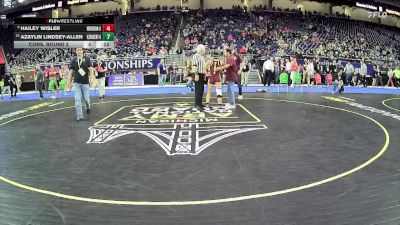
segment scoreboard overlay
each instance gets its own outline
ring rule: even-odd
[[[86,48],[90,49],[107,48],[114,48],[115,28],[113,18],[64,18],[60,19],[40,18],[16,18],[14,22],[14,48]]]

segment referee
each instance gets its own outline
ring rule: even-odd
[[[200,44],[201,45],[198,45],[196,49],[197,53],[193,56],[192,61],[192,69],[195,76],[194,81],[195,79],[195,106],[198,110],[203,111],[204,109],[204,105],[202,105],[202,101],[204,92],[205,78],[205,71],[204,64],[205,66],[205,61],[204,57],[206,48],[205,46]]]

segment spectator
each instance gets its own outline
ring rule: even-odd
[[[345,74],[346,78],[346,83],[349,87],[350,86],[353,76],[355,70],[353,65],[348,61],[344,69]]]
[[[396,80],[396,87],[398,88],[400,85],[400,66],[397,66],[397,68],[394,72],[394,76]]]
[[[395,85],[394,84],[395,82],[394,71],[390,65],[388,72],[388,81],[386,86],[388,87],[388,86],[392,85],[394,87]]]
[[[308,60],[306,60],[306,68],[304,73],[303,74],[303,82],[304,84],[306,80],[307,81],[307,85],[310,86],[311,86],[311,78],[314,78],[315,71],[314,68],[314,63],[312,59]]]
[[[21,74],[19,73],[17,73],[16,77],[16,81],[17,91],[20,92],[21,92],[21,87],[23,82],[23,78]]]
[[[289,58],[291,59],[290,66],[291,71],[290,75],[291,83],[292,81],[291,86],[294,87],[294,79],[293,81],[295,73],[298,72],[298,65],[296,57],[292,56]]]
[[[374,73],[373,82],[372,86],[383,86],[383,83],[381,74],[382,70],[381,72],[381,67],[379,65],[375,65],[374,68]]]
[[[39,92],[39,96],[42,101],[44,99],[42,89],[43,89],[43,85],[44,79],[43,71],[40,66],[40,64],[36,64],[35,68],[36,72],[35,82],[36,90],[40,91]]]
[[[16,79],[16,75],[12,73],[11,74],[10,79],[9,79],[11,94],[11,98],[16,98],[17,93],[18,91]]]
[[[97,85],[97,86],[99,89],[99,99],[103,101],[104,101],[105,95],[105,74],[107,71],[106,65],[104,61],[105,60],[105,56],[100,56],[97,58],[97,62],[94,65],[95,70],[97,73],[96,79]]]
[[[364,61],[365,60],[361,60],[360,64],[361,64],[360,70],[359,71],[363,86],[363,87],[367,87],[367,83],[368,83],[366,78],[367,74],[367,67]]]
[[[264,62],[263,67],[263,75],[264,73],[263,80],[263,84],[265,87],[268,82],[268,86],[270,86],[275,67],[274,66],[273,59],[272,57],[270,58]]]
[[[172,85],[176,85],[177,77],[178,68],[175,63],[174,61],[173,64],[168,68],[168,72],[170,77],[171,83]]]
[[[10,74],[8,73],[6,73],[3,77],[4,86],[2,87],[1,96],[1,100],[3,100],[3,95],[7,93],[11,94],[10,95],[10,99],[12,98],[12,94],[10,88]]]
[[[161,59],[160,63],[157,66],[158,82],[158,84],[160,87],[165,85],[167,73],[167,71],[164,63],[164,59]]]
[[[242,84],[246,86],[248,85],[248,81],[249,73],[251,66],[247,57],[245,57],[241,65],[241,74]]]

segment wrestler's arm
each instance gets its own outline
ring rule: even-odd
[[[214,71],[217,72],[224,70],[230,67],[232,65],[228,64],[225,64],[225,65],[215,68]]]

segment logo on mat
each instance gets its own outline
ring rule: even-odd
[[[198,110],[189,103],[176,103],[171,106],[171,103],[155,103],[155,104],[124,106],[98,122],[93,126],[89,128],[90,132],[90,137],[87,143],[105,143],[126,135],[135,133],[144,135],[150,138],[156,143],[169,155],[197,155],[204,150],[213,144],[228,137],[241,133],[258,130],[267,129],[256,116],[243,106],[239,104],[236,110],[227,110],[223,108],[216,108],[206,109],[202,112]]]

